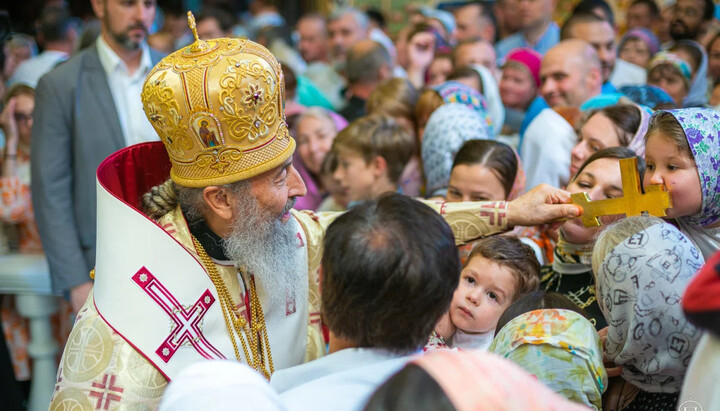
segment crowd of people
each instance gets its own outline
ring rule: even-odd
[[[54,320],[57,340],[65,347],[50,408],[109,409],[118,405],[167,409],[338,409],[395,410],[544,409],[673,410],[691,401],[708,410],[720,406],[715,389],[720,370],[720,330],[717,319],[720,277],[720,26],[712,0],[606,2],[602,0],[507,0],[431,6],[410,5],[402,17],[337,4],[329,13],[309,12],[289,23],[272,0],[254,0],[246,11],[222,1],[207,1],[195,15],[148,0],[91,0],[94,19],[81,19],[60,2],[47,2],[28,34],[15,33],[3,43],[0,79],[0,252],[45,253],[62,309]],[[671,194],[666,216],[601,216],[601,227],[585,227],[570,195],[584,192],[591,201],[623,198],[622,160],[634,159],[639,189],[660,184]],[[1,320],[15,380],[30,381],[27,326],[4,295]]]

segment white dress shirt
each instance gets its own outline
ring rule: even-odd
[[[141,100],[142,87],[145,79],[152,68],[152,64],[147,44],[143,43],[142,48],[142,55],[140,65],[134,73],[130,73],[126,64],[110,47],[100,35],[97,40],[97,48],[100,62],[106,74],[111,93],[114,101],[125,142],[127,146],[143,142],[160,140],[144,113]]]
[[[39,80],[43,75],[50,71],[60,63],[66,60],[70,56],[66,52],[51,50],[47,50],[30,59],[25,61],[18,66],[15,72],[8,82],[9,85],[20,84],[24,84],[36,88]]]

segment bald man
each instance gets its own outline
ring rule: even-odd
[[[602,81],[600,61],[594,49],[589,44],[579,40],[565,40],[549,50],[542,60],[540,73],[541,81],[540,94],[551,107],[543,110],[532,120],[524,134],[521,145],[521,157],[525,166],[528,187],[532,187],[540,183],[546,183],[556,187],[564,187],[569,181],[570,152],[578,139],[573,127],[553,109],[579,108],[586,100],[601,94]]]
[[[592,97],[601,93],[602,84],[601,65],[597,53],[588,43],[574,39],[563,41],[548,51],[542,61],[540,73],[541,84],[540,93],[550,107],[567,106],[578,107]]]

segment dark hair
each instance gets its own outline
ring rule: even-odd
[[[65,7],[49,6],[43,9],[43,10],[38,23],[38,34],[42,34],[42,38],[45,43],[50,42],[67,40],[68,36],[69,30],[75,27],[75,21],[71,16]]]
[[[474,257],[483,257],[505,268],[510,269],[516,284],[515,292],[512,297],[513,301],[519,297],[538,288],[540,281],[540,265],[532,248],[521,241],[516,237],[507,235],[499,235],[485,238],[476,242],[473,249],[467,259],[466,267]]]
[[[616,129],[619,139],[620,145],[624,147],[628,146],[640,127],[641,119],[641,109],[634,105],[630,104],[619,104],[608,106],[591,112],[587,117],[588,120],[596,114],[601,113],[612,122]]]
[[[683,39],[676,41],[670,49],[671,52],[678,51],[683,51],[688,53],[692,59],[692,62],[687,62],[691,65],[692,73],[693,75],[697,73],[702,62],[703,58],[703,53],[702,46],[691,40]]]
[[[297,78],[294,72],[290,66],[286,64],[281,64],[281,68],[283,73],[284,83],[285,97],[284,95],[285,101],[293,100],[296,96],[297,82]]]
[[[594,14],[599,17],[608,22],[614,27],[615,25],[614,14],[611,8],[608,3],[603,0],[582,0],[574,7],[572,14],[586,13],[590,13]],[[604,16],[600,16],[595,12],[598,8],[602,9]]]
[[[424,344],[441,315],[447,311],[460,278],[461,267],[453,233],[442,217],[430,207],[409,197],[391,192],[372,201],[361,203],[339,217],[328,227],[324,239],[322,290],[321,298],[324,318],[330,330],[337,336],[351,341],[360,347],[374,347],[397,351],[415,350]]]
[[[212,18],[218,22],[218,25],[222,31],[227,33],[231,30],[235,23],[235,19],[232,13],[222,8],[216,7],[204,7],[198,14],[196,18],[197,23],[199,23],[203,20]]]
[[[454,69],[447,78],[447,81],[456,81],[463,78],[471,78],[476,79],[478,83],[480,88],[479,92],[482,94],[483,92],[483,83],[482,78],[478,71],[471,67],[467,66],[462,66]]]
[[[703,21],[713,20],[715,13],[715,5],[713,1],[714,0],[704,0],[703,19]]]
[[[489,168],[500,181],[505,191],[506,198],[511,192],[517,174],[518,166],[517,156],[510,146],[503,143],[490,140],[471,140],[464,143],[456,155],[452,168],[461,165],[480,165]]]
[[[456,409],[443,390],[427,371],[418,365],[410,363],[384,383],[376,390],[364,408],[365,411],[402,411],[406,410],[423,411],[455,411]]]
[[[375,22],[381,29],[385,29],[387,26],[386,19],[382,12],[375,8],[371,8],[367,10],[366,9],[365,13],[371,21]]]
[[[654,0],[636,0],[631,3],[630,7],[637,5],[646,5],[650,13],[651,17],[656,18],[660,16],[660,10],[657,4]]]
[[[603,18],[592,12],[586,11],[580,11],[572,14],[565,22],[562,27],[561,32],[561,40],[565,40],[569,39],[574,38],[572,31],[575,25],[583,23],[600,22],[607,22],[613,25],[609,21]]]
[[[547,292],[539,290],[522,296],[510,305],[499,318],[495,331],[496,336],[504,326],[512,320],[517,317],[528,312],[544,309],[561,309],[570,310],[578,313],[588,319],[588,315],[584,310],[565,296],[559,293],[553,292]]]
[[[604,158],[616,159],[637,158],[638,164],[639,179],[642,181],[645,173],[645,162],[643,157],[639,157],[634,151],[626,147],[612,147],[610,148],[605,148],[597,151],[590,156],[582,165],[574,176],[572,176],[571,183],[583,171],[585,167],[596,160]]]

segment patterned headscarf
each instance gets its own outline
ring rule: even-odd
[[[462,83],[455,81],[448,81],[433,88],[441,97],[445,104],[456,103],[464,104],[476,111],[488,126],[492,128],[493,122],[488,112],[488,105],[486,99],[476,90]]]
[[[651,56],[657,53],[660,47],[660,43],[656,35],[650,30],[646,28],[637,27],[630,30],[621,38],[618,44],[617,48],[618,54],[623,46],[628,40],[633,39],[638,39],[645,43],[649,50]]]
[[[652,110],[647,107],[642,106],[636,104],[635,106],[638,108],[641,114],[640,124],[635,134],[629,143],[628,148],[634,151],[638,157],[644,157],[645,151],[645,142],[644,137],[647,132],[651,115],[652,115]]]
[[[554,393],[516,365],[493,354],[472,350],[467,351],[435,350],[419,357],[411,363],[419,366],[437,382],[456,410],[461,411],[469,411],[483,409],[502,411],[519,410],[535,411],[548,410],[560,410],[569,411],[584,410],[585,408],[570,402]]]
[[[424,171],[427,183],[427,190],[428,196],[445,195],[454,159],[461,146],[467,141],[475,139],[486,139],[495,140],[487,125],[476,111],[463,104],[451,103],[439,107],[430,117],[424,132],[421,152]]]
[[[668,64],[676,68],[682,76],[685,83],[689,91],[692,77],[692,70],[689,64],[673,53],[663,51],[658,53],[653,57],[648,66],[648,73],[659,65]]]
[[[605,357],[619,366],[623,366],[623,378],[644,391],[658,393],[676,393],[680,391],[688,362],[702,333],[686,319],[681,306],[681,297],[690,280],[704,263],[703,257],[688,239],[673,225],[663,222],[638,232],[627,238],[611,250],[604,258],[596,273],[596,284],[597,300],[609,326],[605,348]]]
[[[679,122],[684,132],[694,158],[699,176],[703,201],[700,213],[692,216],[683,217],[679,219],[690,224],[702,227],[716,223],[720,218],[720,114],[712,109],[700,108],[689,108],[685,109],[668,110]]]
[[[488,350],[513,361],[532,374],[551,389],[567,399],[599,410],[602,406],[602,395],[607,385],[607,376],[602,360],[602,351],[598,335],[593,325],[583,316],[573,311],[558,309],[546,309],[532,311],[521,315],[508,322],[498,333]]]

